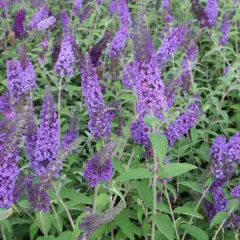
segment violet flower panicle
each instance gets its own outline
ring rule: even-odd
[[[15,16],[13,26],[13,30],[15,34],[16,38],[20,38],[21,39],[25,37],[26,37],[27,33],[24,26],[25,18],[26,14],[26,10],[25,9],[21,9],[19,10],[18,10]]]
[[[56,23],[56,18],[53,16],[51,16],[43,20],[37,24],[37,30],[46,30],[52,26]]]
[[[80,15],[80,11],[82,8],[82,0],[74,0],[73,7],[73,11],[72,12],[73,16],[79,16]]]
[[[91,132],[93,136],[98,138],[111,136],[112,131],[111,128],[111,120],[108,113],[105,109],[105,105],[102,94],[101,89],[96,71],[92,64],[92,60],[88,52],[84,58],[84,62],[82,65],[82,93],[84,97],[85,103],[87,105],[89,116],[89,120],[88,127]]]
[[[35,170],[36,174],[40,176],[44,174],[48,171],[48,168],[52,162],[56,161],[57,156],[59,148],[59,137],[58,126],[59,124],[57,115],[54,104],[54,100],[52,94],[47,86],[44,96],[42,105],[42,109],[40,115],[40,127],[38,127],[36,144],[34,154],[34,161],[32,161],[32,168]]]

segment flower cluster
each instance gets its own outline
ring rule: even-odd
[[[69,127],[65,134],[64,135],[63,139],[61,143],[61,148],[64,149],[74,142],[78,136],[78,121],[76,115],[76,113],[73,113],[69,126]]]
[[[120,57],[122,51],[125,45],[126,40],[128,36],[128,28],[124,27],[121,27],[119,31],[116,34],[112,42],[111,51],[110,49],[110,54],[109,54],[111,58],[116,58]]]
[[[122,83],[124,87],[124,88],[129,89],[133,89],[133,87],[135,84],[135,77],[136,77],[134,72],[133,63],[130,63],[126,65],[125,66],[123,70],[122,77]]]
[[[165,134],[169,142],[169,146],[173,146],[175,142],[188,132],[191,127],[198,121],[198,118],[200,114],[199,106],[199,102],[198,101],[194,101],[194,102],[190,104],[185,112],[181,113],[179,117],[171,124],[170,124],[165,132]]]
[[[29,23],[28,27],[30,30],[37,29],[38,24],[45,19],[48,18],[49,14],[49,9],[47,5],[45,3],[40,9],[31,19]]]
[[[80,11],[82,7],[82,0],[74,0],[73,13],[72,11],[73,16],[79,16],[80,15]]]
[[[232,162],[232,161],[238,163],[240,162],[240,131],[235,134],[235,135],[230,138],[228,145],[227,154],[228,152],[229,161]]]
[[[171,12],[170,5],[170,0],[163,0],[162,3],[163,13],[164,17],[164,21],[168,23],[171,22],[172,22],[173,18],[173,16]]]
[[[9,94],[7,93],[3,93],[0,97],[0,111],[4,116],[7,120],[8,119],[12,118],[16,116],[16,114],[11,103]]]
[[[110,142],[102,148],[102,150],[94,155],[94,157],[87,162],[86,167],[84,171],[84,176],[89,182],[89,186],[93,188],[94,187],[101,181],[105,182],[111,179],[113,175],[113,164],[112,159],[114,155],[114,151],[118,145],[114,142]]]
[[[52,162],[56,161],[59,145],[59,139],[58,126],[59,124],[57,114],[55,110],[54,101],[53,97],[48,88],[45,91],[40,118],[41,116],[41,123],[39,128],[37,132],[37,137],[35,149],[34,154],[34,158],[30,166],[36,171],[37,175],[41,175],[46,173],[49,166]]]
[[[171,32],[169,36],[164,39],[156,53],[158,66],[160,66],[161,69],[165,67],[166,64],[168,59],[178,48],[183,42],[188,30],[188,28],[187,24],[185,24],[174,28]]]
[[[236,186],[232,189],[231,193],[231,196],[235,198],[240,199],[240,184]]]
[[[24,38],[27,34],[24,27],[25,18],[26,14],[26,10],[25,9],[21,9],[16,13],[13,25],[13,30],[14,32],[16,37],[22,39],[20,38]]]
[[[227,43],[229,39],[228,40],[228,36],[230,29],[230,25],[229,20],[226,15],[225,17],[224,15],[220,30],[222,34],[222,37],[219,38],[220,44],[223,45],[227,44]]]
[[[43,20],[37,24],[37,30],[46,30],[50,27],[54,25],[56,22],[56,18],[53,16],[51,16]]]
[[[62,24],[63,30],[64,35],[68,34],[70,30],[70,19],[66,11],[61,11],[60,14],[60,19]]]
[[[108,115],[108,113],[105,109],[105,106],[97,74],[95,68],[93,67],[91,58],[89,54],[87,53],[84,60],[84,64],[82,66],[82,93],[84,97],[88,110],[89,114],[89,122],[88,127],[94,137],[106,137],[111,135],[111,120]]]
[[[218,14],[218,0],[208,0],[207,4],[203,12],[201,25],[199,26],[204,27],[210,27],[214,26],[217,20]]]
[[[74,65],[75,58],[73,46],[72,41],[72,37],[70,36],[65,36],[63,40],[62,39],[61,47],[57,62],[56,63],[54,68],[54,72],[57,76],[64,77],[72,77],[74,73],[73,69]]]

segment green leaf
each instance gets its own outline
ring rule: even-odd
[[[211,229],[215,226],[221,223],[228,218],[228,214],[225,212],[221,211],[217,213],[212,220],[209,228]]]
[[[69,240],[73,240],[73,238],[74,240],[73,235],[71,231],[65,231],[67,232],[63,232],[60,236],[58,236],[56,240],[67,240],[65,239]]]
[[[138,179],[151,178],[151,174],[149,170],[145,168],[136,168],[138,169],[133,169],[127,170],[127,171],[123,173],[115,179],[115,182],[125,181],[133,179]]]
[[[162,167],[163,165],[164,167],[164,161],[167,153],[168,143],[168,142],[165,136],[160,134],[152,133],[150,135],[150,139],[154,150],[159,161]]]
[[[88,197],[87,197],[83,194],[75,190],[68,188],[62,188],[60,192],[60,194],[61,198],[65,198],[74,200],[78,203],[88,204],[92,204],[92,200]]]
[[[182,214],[187,215],[188,215],[202,219],[203,219],[203,216],[197,212],[193,209],[189,207],[185,206],[182,206],[178,207],[174,209],[174,213]]]
[[[180,184],[188,187],[191,188],[191,189],[196,191],[200,193],[204,193],[203,192],[202,188],[199,183],[195,182],[187,181],[184,181],[180,182]]]
[[[136,96],[134,94],[128,93],[123,93],[125,94],[121,94],[118,98],[119,99],[126,100],[132,102],[134,102],[134,104],[137,100]]]
[[[11,208],[7,209],[6,210],[4,209],[0,209],[0,221],[2,221],[8,219],[13,213],[13,209]]]
[[[160,124],[162,122],[158,119],[160,118],[158,118],[153,115],[146,114],[144,117],[144,122],[150,127]]]
[[[169,178],[178,176],[183,174],[193,169],[196,169],[197,167],[191,164],[185,163],[171,163],[173,164],[166,165],[159,169],[158,175],[161,179],[165,178]]]
[[[228,209],[229,213],[233,213],[234,212],[238,209],[240,204],[240,200],[236,199],[231,199],[227,204],[227,211]]]
[[[149,208],[152,208],[152,190],[148,187],[148,183],[146,182],[135,181],[135,184],[134,185],[136,188],[140,197]]]
[[[204,231],[198,227],[191,225],[190,225],[185,224],[181,225],[181,228],[185,230],[193,237],[197,240],[209,240],[209,238],[205,231]]]
[[[55,236],[51,235],[52,236],[44,237],[38,237],[37,240],[55,240],[56,239]]]
[[[157,214],[153,216],[152,215],[152,219],[155,223],[159,231],[169,240],[174,240],[174,226],[172,221],[168,215],[164,214]]]
[[[48,213],[44,213],[43,211],[42,215],[45,227],[46,232],[48,233],[51,227],[51,215]],[[40,229],[41,229],[42,233],[44,233],[43,230],[43,229],[40,218],[40,213],[38,212],[37,211],[36,216],[37,224]]]

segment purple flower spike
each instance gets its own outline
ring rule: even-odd
[[[88,126],[93,136],[98,138],[103,137],[111,136],[112,131],[111,130],[111,119],[108,114],[109,113],[105,110],[105,106],[101,90],[101,87],[99,83],[98,76],[94,67],[93,67],[91,58],[88,52],[85,57],[84,62],[82,66],[82,93],[84,97],[85,103],[87,106],[89,114],[89,121]]]
[[[240,184],[236,186],[232,189],[231,194],[231,196],[234,198],[236,198],[240,200]]]
[[[188,28],[186,24],[177,27],[173,29],[169,36],[165,38],[156,53],[157,58],[157,62],[161,69],[164,68],[167,63],[168,60],[171,55],[171,54],[175,53],[178,48],[183,42],[188,30]]]
[[[231,163],[232,161],[236,163],[239,163],[240,161],[240,131],[238,132],[233,136],[231,138],[228,144],[228,148],[227,150],[228,156],[230,160]]]
[[[121,27],[123,27],[130,28],[132,24],[131,16],[130,14],[126,0],[119,0],[117,1],[118,3],[118,12],[120,20]]]
[[[68,36],[65,36],[63,40],[62,40],[60,53],[57,61],[54,68],[54,73],[58,76],[63,77],[67,77],[71,78],[72,77],[74,73],[73,68],[75,59],[73,46],[72,43],[72,37]]]
[[[113,176],[113,164],[112,159],[114,155],[114,151],[118,145],[114,142],[110,142],[110,143],[103,147],[101,151],[95,154],[95,155],[92,159],[87,162],[86,167],[84,173],[84,177],[89,181],[89,185],[91,188],[95,187],[98,183],[102,181],[105,182],[110,180]]]
[[[170,5],[170,0],[163,0],[162,3],[163,13],[165,22],[166,22],[168,23],[173,21],[173,16],[171,12]]]
[[[25,37],[27,34],[24,27],[25,18],[26,14],[26,10],[25,9],[21,9],[16,13],[13,25],[13,30],[15,34],[16,37],[21,39]]]
[[[217,21],[218,13],[218,0],[208,0],[207,4],[203,12],[202,21],[200,25],[202,27],[206,27],[210,28],[215,25],[216,21]]]
[[[54,16],[50,16],[50,17],[45,19],[37,24],[37,30],[47,30],[49,27],[53,26],[56,22],[56,18]]]
[[[40,118],[41,120],[40,127],[37,132],[37,137],[34,155],[35,157],[33,163],[32,161],[32,166],[35,171],[38,175],[46,174],[49,166],[56,160],[58,152],[59,144],[59,135],[58,128],[59,124],[57,115],[54,104],[54,100],[52,95],[48,87],[45,91]]]
[[[73,12],[73,16],[79,16],[80,15],[80,11],[82,7],[82,0],[74,0]]]
[[[199,102],[192,102],[188,107],[187,111],[180,114],[180,116],[171,124],[169,126],[165,132],[165,134],[169,142],[170,146],[173,146],[175,142],[188,132],[191,127],[196,123],[200,114],[199,106]]]
[[[65,35],[68,33],[69,33],[70,29],[70,19],[66,11],[62,11],[60,14],[60,19],[62,24],[64,36]]]
[[[76,115],[76,113],[74,113],[71,119],[68,130],[67,131],[64,135],[63,140],[61,144],[61,148],[64,149],[66,148],[76,140],[78,136],[78,121]]]
[[[229,39],[228,40],[228,36],[230,29],[230,24],[228,19],[227,16],[224,16],[223,19],[220,30],[223,35],[223,36],[219,38],[220,44],[223,45],[227,44],[227,43]]]
[[[19,61],[17,60],[11,60],[7,62],[7,71],[8,87],[11,99],[17,99],[28,91],[30,88],[27,84],[24,76],[24,72]]]
[[[124,27],[121,27],[119,31],[116,34],[112,42],[111,50],[110,51],[110,57],[112,58],[116,58],[120,57],[122,51],[125,45],[126,40],[128,36],[128,28]]]
[[[0,111],[6,119],[10,119],[16,116],[16,114],[13,108],[13,105],[11,104],[10,97],[8,93],[3,93],[0,97]]]
[[[124,68],[122,75],[122,83],[124,87],[124,88],[129,89],[133,89],[133,88],[135,85],[135,78],[136,78],[133,66],[133,63],[129,63],[131,64],[127,64]]]
[[[39,23],[45,19],[49,16],[49,9],[47,5],[45,3],[38,12],[34,15],[30,21],[29,25],[28,26],[28,27],[30,30],[37,29],[37,27],[38,23]]]

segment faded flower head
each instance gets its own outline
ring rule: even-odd
[[[75,60],[74,51],[72,43],[72,37],[70,36],[65,36],[62,41],[61,46],[61,47],[57,62],[56,63],[54,68],[54,72],[57,76],[64,77],[72,77],[74,73],[73,69]]]
[[[20,9],[16,14],[14,20],[13,26],[13,30],[15,34],[16,38],[21,38],[19,39],[26,37],[27,33],[25,30],[24,23],[25,22],[26,10],[24,9]]]
[[[91,188],[95,187],[98,183],[102,181],[105,182],[111,179],[113,175],[113,164],[112,159],[114,155],[114,150],[115,150],[117,146],[116,142],[110,142],[102,148],[102,150],[94,155],[94,157],[87,162],[86,167],[84,171],[84,177],[89,181],[89,185]]]
[[[122,83],[125,89],[133,89],[133,88],[135,85],[135,78],[136,78],[133,66],[133,63],[128,63],[130,64],[125,65],[122,75]]]
[[[227,44],[228,40],[229,40],[228,36],[230,29],[230,25],[229,20],[227,16],[224,16],[223,19],[220,29],[221,33],[222,33],[222,37],[219,38],[220,44],[223,45]]]
[[[16,115],[15,110],[14,112],[13,106],[10,100],[10,97],[8,93],[3,93],[0,97],[0,111],[6,119],[9,119],[15,117]]]

